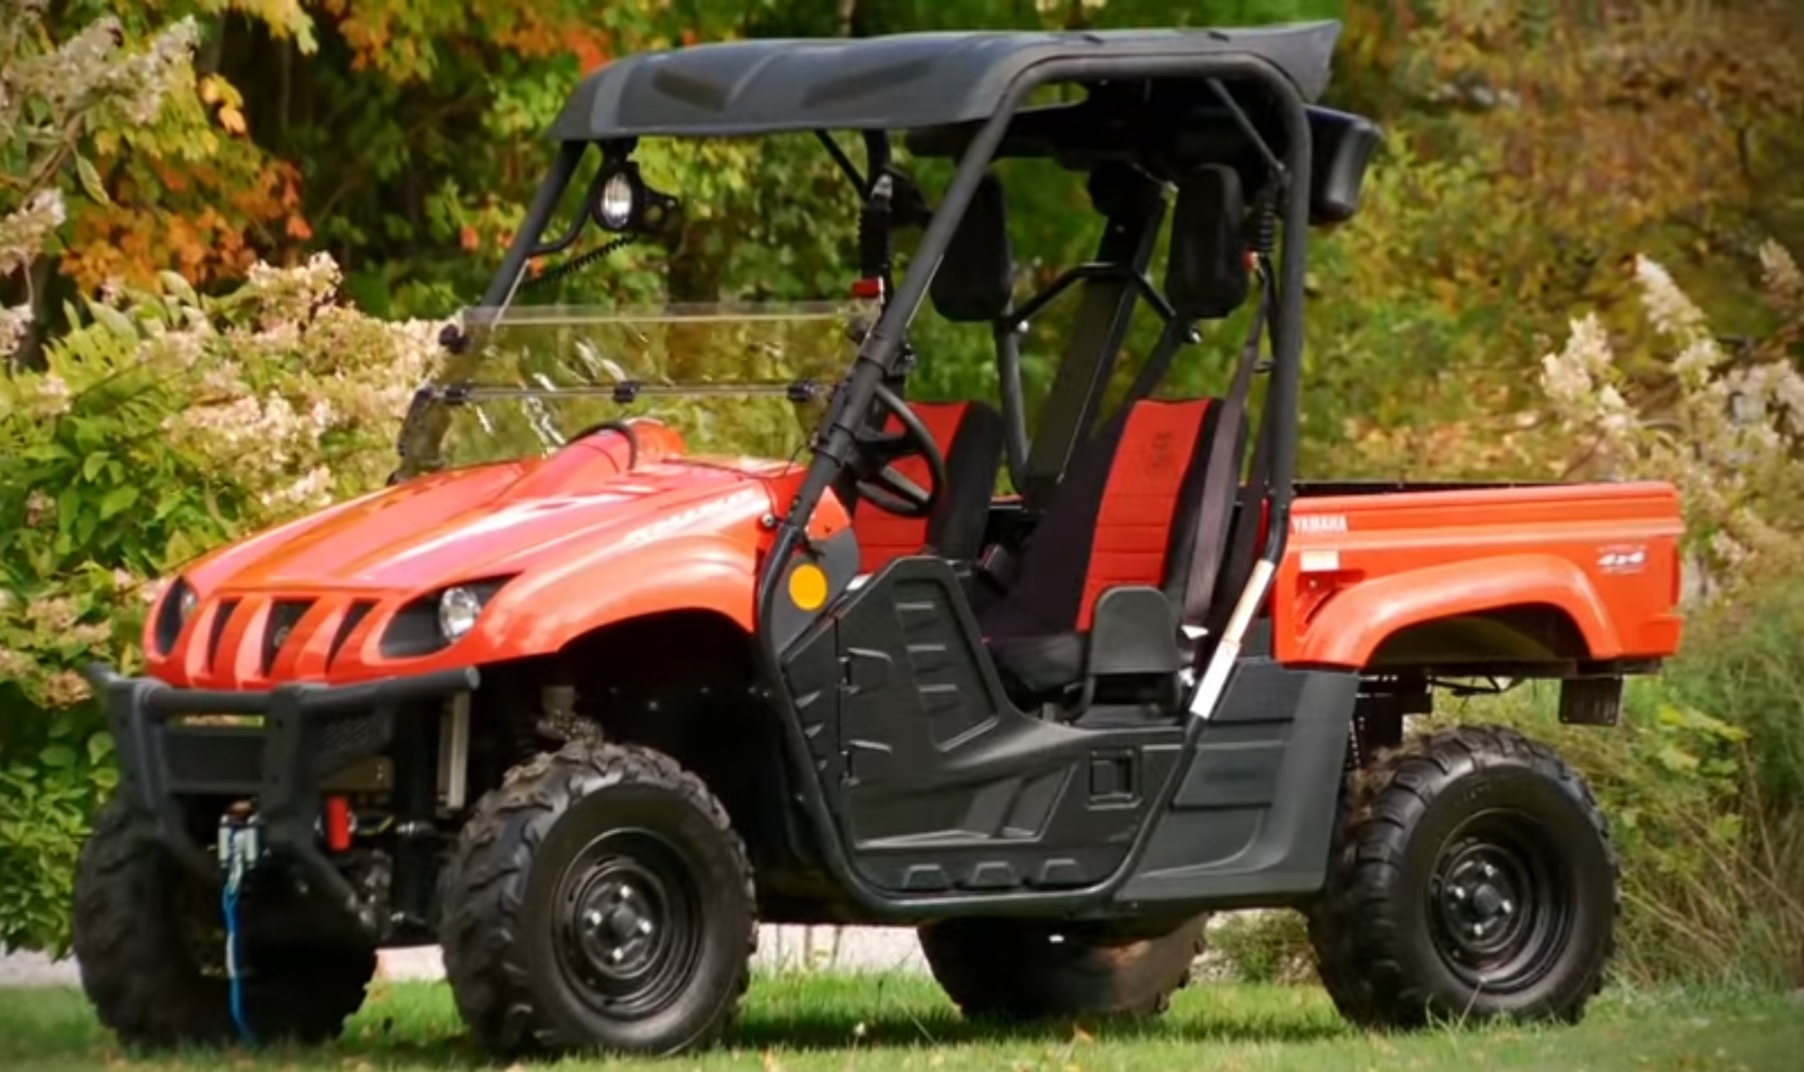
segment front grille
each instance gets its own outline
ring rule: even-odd
[[[273,603],[265,628],[261,650],[261,672],[268,676],[276,658],[292,633],[294,627],[312,605],[312,600],[278,600]]]
[[[226,627],[239,605],[239,599],[223,599],[218,606],[211,624],[206,653],[206,665],[210,671],[216,669],[215,664],[220,646]]]
[[[354,630],[376,605],[372,601],[359,600],[353,602],[341,622],[333,638],[328,655],[328,665],[333,661]]]
[[[322,772],[335,771],[354,761],[375,753],[387,745],[393,733],[393,712],[387,708],[322,716],[320,720],[317,757],[315,769]]]

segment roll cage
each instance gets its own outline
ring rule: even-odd
[[[1004,406],[1009,411],[1011,468],[1028,505],[1052,489],[1093,421],[1137,298],[1147,294],[1172,327],[1179,318],[1146,277],[1165,211],[1164,188],[1196,164],[1223,166],[1245,177],[1274,268],[1264,293],[1272,349],[1258,448],[1267,480],[1265,536],[1225,621],[1188,681],[1185,708],[1205,717],[1220,698],[1248,627],[1268,593],[1285,548],[1294,491],[1307,242],[1310,225],[1335,224],[1352,214],[1377,131],[1365,120],[1316,106],[1339,27],[1331,22],[1249,31],[1135,31],[1069,34],[926,34],[841,42],[758,41],[706,46],[622,59],[586,79],[551,129],[560,149],[482,301],[490,309],[506,309],[531,260],[568,248],[582,225],[547,240],[547,228],[587,151],[622,160],[642,136],[711,137],[814,131],[864,198],[867,228],[875,208],[895,223],[898,174],[889,165],[896,134],[917,154],[958,160],[937,207],[916,214],[925,229],[900,281],[891,281],[887,235],[861,234],[861,270],[883,303],[811,441],[812,459],[790,502],[768,521],[772,539],[756,578],[756,647],[766,681],[781,682],[784,651],[800,629],[779,594],[797,562],[822,555],[806,534],[815,507],[850,471],[880,394],[905,380],[912,358],[907,335],[996,159],[1033,156],[1089,173],[1091,198],[1108,223],[1095,261],[1068,272],[1041,296],[993,317]],[[1015,346],[1018,324],[1070,286],[1083,290],[1083,303],[1032,444],[1025,442]],[[897,897],[874,888],[852,867],[838,838],[824,837],[825,862],[855,900],[879,914],[948,913],[975,906],[961,897]],[[1120,867],[1092,889],[985,896],[985,909],[1108,895],[1130,876],[1153,824],[1145,824]],[[831,830],[830,806],[815,779],[802,778],[798,796],[818,829]],[[1083,86],[1090,95],[1079,103],[1028,107],[1035,90],[1062,83]],[[794,708],[782,718],[786,747],[797,771],[811,764]],[[832,136],[847,129],[861,134],[867,160],[862,172]],[[1169,779],[1148,800],[1156,814],[1177,787]],[[1193,748],[1205,719],[1186,723],[1184,749]],[[777,704],[793,704],[783,689],[772,688]]]

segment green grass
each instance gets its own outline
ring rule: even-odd
[[[767,1072],[993,1069],[1002,1072],[1201,1072],[1419,1070],[1573,1072],[1795,1072],[1804,1065],[1804,1005],[1789,997],[1703,992],[1652,995],[1613,991],[1598,1002],[1584,1024],[1570,1028],[1442,1028],[1410,1036],[1372,1036],[1345,1027],[1318,989],[1197,985],[1181,994],[1168,1016],[1144,1024],[1008,1030],[962,1021],[929,980],[910,976],[821,976],[762,977],[754,985],[740,1024],[718,1049],[669,1061],[565,1060],[559,1069],[750,1069]],[[254,1070],[369,1072],[379,1069],[449,1069],[478,1067],[486,1062],[466,1041],[444,987],[410,984],[379,987],[340,1045],[325,1049],[127,1058],[94,1021],[78,991],[0,991],[0,1069],[16,1072],[80,1072],[87,1069]]]

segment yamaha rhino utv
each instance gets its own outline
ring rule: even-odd
[[[334,1036],[363,999],[377,949],[439,943],[461,1016],[492,1051],[682,1051],[718,1036],[745,990],[758,921],[914,926],[937,979],[967,1015],[1021,1018],[1154,1014],[1187,979],[1209,912],[1265,905],[1306,911],[1323,981],[1342,1013],[1363,1026],[1413,1028],[1442,1015],[1576,1020],[1604,977],[1617,909],[1617,861],[1587,785],[1548,748],[1500,727],[1404,733],[1440,689],[1487,681],[1556,680],[1567,722],[1614,723],[1625,675],[1652,672],[1677,646],[1677,499],[1668,485],[1508,486],[1306,483],[1295,477],[1309,234],[1352,216],[1379,132],[1366,120],[1319,106],[1339,27],[1318,23],[1255,30],[957,34],[717,44],[621,59],[584,80],[551,130],[558,153],[482,303],[445,332],[442,371],[415,396],[392,486],[215,551],[173,579],[145,628],[146,677],[99,668],[124,774],[79,861],[75,942],[85,986],[103,1021],[132,1045]],[[589,310],[527,302],[531,283],[670,236],[686,209],[640,166],[656,139],[817,135],[858,206],[846,301]],[[1095,259],[1020,297],[1001,174],[1027,159],[1083,188],[1101,221]],[[927,308],[994,351],[998,402],[911,400],[909,376],[935,361],[916,317]],[[1063,355],[1031,418],[1021,371],[1027,328],[1069,293]],[[1219,395],[1181,398],[1180,371],[1217,376]],[[1161,327],[1149,346],[1126,345],[1135,311]],[[1229,354],[1198,341],[1231,317]],[[937,165],[951,175],[935,198],[916,177]]]

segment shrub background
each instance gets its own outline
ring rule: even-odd
[[[1804,249],[1804,201],[1793,193],[1804,156],[1804,13],[1782,0],[1616,4],[1119,0],[616,3],[402,0],[392,4],[0,0],[0,572],[0,946],[62,949],[73,856],[91,810],[113,783],[110,740],[75,668],[96,657],[128,665],[153,585],[196,553],[323,502],[376,487],[393,466],[392,436],[408,395],[429,370],[437,321],[476,293],[509,237],[548,153],[540,134],[580,72],[618,52],[738,35],[867,33],[948,27],[1189,25],[1340,15],[1347,23],[1331,102],[1379,117],[1389,136],[1357,221],[1314,242],[1303,458],[1308,472],[1384,477],[1661,477],[1686,492],[1694,604],[1684,652],[1661,679],[1637,684],[1621,731],[1558,728],[1549,687],[1445,706],[1442,716],[1511,720],[1555,741],[1590,775],[1616,822],[1627,866],[1623,970],[1632,977],[1803,981],[1804,699],[1799,690],[1798,405],[1804,290],[1787,250]],[[625,253],[547,295],[564,301],[813,297],[840,292],[848,276],[851,213],[829,163],[805,138],[648,148],[647,167],[693,207],[678,254]],[[1024,290],[1089,255],[1091,218],[1063,179],[1028,183],[1012,209]],[[995,394],[985,337],[922,318],[923,395]],[[1224,935],[1250,974],[1296,975],[1294,920]],[[1194,391],[1216,374],[1238,326],[1213,331],[1173,387]],[[1026,349],[1030,395],[1045,390],[1063,323],[1045,317]],[[931,188],[946,169],[920,165]]]

